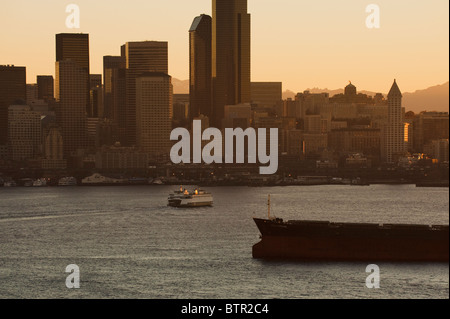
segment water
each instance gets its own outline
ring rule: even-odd
[[[449,298],[449,264],[410,264],[380,263],[381,275],[381,289],[366,289],[366,263],[323,263],[269,262],[252,259],[251,246],[259,241],[259,233],[251,217],[267,217],[267,194],[272,194],[272,213],[285,219],[307,219],[352,222],[449,224],[449,188],[416,188],[411,185],[374,185],[369,187],[333,186],[256,188],[242,187],[225,187],[207,188],[214,194],[215,204],[214,208],[178,209],[166,207],[168,193],[177,188],[167,186],[151,187],[0,188],[0,298],[82,298],[217,299],[258,299],[279,298],[284,299],[315,298]],[[81,277],[81,289],[67,289],[65,268],[70,264],[79,265]]]

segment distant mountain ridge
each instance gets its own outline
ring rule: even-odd
[[[403,92],[403,104],[407,111],[411,111],[418,113],[422,111],[426,111],[449,112],[449,82],[446,83],[430,87],[426,89],[418,90],[414,92]],[[315,88],[295,92],[290,90],[283,91],[283,99],[291,98],[295,98],[295,96],[298,92],[309,91],[314,94],[321,93],[328,93],[332,96],[338,94],[344,93],[344,89],[336,89],[334,90]],[[173,77],[172,82],[175,94],[189,94],[189,80],[180,80]],[[357,92],[373,96],[379,92],[374,92],[362,90]],[[380,92],[386,96],[387,93]]]

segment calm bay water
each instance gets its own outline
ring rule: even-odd
[[[449,188],[416,188],[411,185],[375,185],[368,187],[334,186],[255,188],[243,187],[212,187],[207,189],[214,194],[214,208],[178,209],[167,207],[167,194],[177,188],[167,186],[149,187],[0,188],[0,298],[145,298],[156,299],[191,298],[259,299],[276,298],[287,299],[310,298],[449,298],[449,264],[408,264],[380,263],[381,275],[381,288],[376,290],[366,288],[366,263],[324,263],[268,262],[251,259],[252,245],[259,241],[259,232],[251,217],[267,217],[267,195],[272,194],[272,214],[285,219],[306,219],[351,222],[449,224]],[[65,287],[66,267],[69,263],[80,266],[81,289],[70,290]]]

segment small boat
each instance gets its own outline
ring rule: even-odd
[[[58,186],[77,186],[77,179],[74,177],[62,177],[58,182]]]
[[[33,182],[35,182],[31,179],[27,178],[23,179],[22,178],[21,183],[22,183],[24,187],[31,187],[33,186]]]
[[[4,182],[3,186],[6,187],[16,187],[17,185],[17,183],[15,181],[11,180],[11,181]]]
[[[117,179],[104,176],[97,173],[91,176],[87,177],[82,180],[82,185],[85,186],[107,186],[124,185],[128,184],[128,180],[124,179]]]
[[[43,187],[47,186],[47,180],[45,178],[41,178],[39,179],[38,179],[34,181],[32,186],[35,187]]]
[[[168,200],[168,206],[175,207],[181,207],[179,208],[188,207],[198,207],[213,206],[213,198],[212,194],[203,190],[195,189],[192,193],[182,187],[180,189],[176,191],[169,195]]]

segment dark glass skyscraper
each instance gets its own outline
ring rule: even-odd
[[[126,102],[125,83],[125,69],[126,59],[122,56],[104,56],[103,61],[104,97],[104,101],[105,115],[116,123],[121,128],[125,129],[126,125],[125,120],[126,120],[125,109]]]
[[[212,64],[214,116],[213,123],[217,126],[221,126],[221,121],[224,116],[224,106],[251,102],[251,59],[250,55],[251,47],[251,30],[250,16],[247,12],[247,0],[213,0],[213,5],[212,12],[213,16],[212,25]]]
[[[191,120],[201,115],[208,116],[211,120],[212,114],[212,18],[207,15],[202,15],[195,18],[189,31],[190,45],[190,118]]]
[[[26,67],[4,66],[0,66],[0,145],[6,145],[8,141],[8,108],[17,100],[26,101]]]
[[[85,77],[86,85],[86,113],[90,108],[90,94],[89,94],[91,86],[90,81],[89,37],[88,34],[65,33],[63,34],[56,34],[56,62],[67,60],[71,60],[77,64],[79,68],[80,68],[86,73]]]

